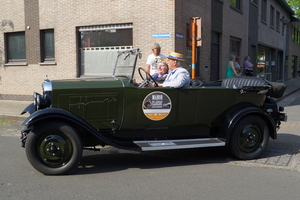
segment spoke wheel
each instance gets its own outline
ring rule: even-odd
[[[54,175],[55,174],[65,174],[70,172],[76,168],[82,154],[82,146],[81,139],[73,128],[63,123],[57,122],[50,122],[34,128],[30,133],[27,138],[25,148],[27,157],[32,166],[39,171],[44,174]]]
[[[250,115],[241,119],[236,125],[233,130],[230,143],[230,147],[233,154],[237,157],[241,159],[251,159],[258,158],[268,145],[269,137],[269,129],[264,119],[258,116],[254,115]]]

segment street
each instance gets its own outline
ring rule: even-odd
[[[278,134],[278,140],[270,140],[267,150],[260,159],[248,161],[241,161],[236,159],[224,148],[208,148],[150,152],[137,152],[120,150],[113,148],[104,148],[99,152],[85,151],[78,169],[72,175],[58,176],[45,176],[34,169],[27,160],[24,149],[19,138],[22,127],[19,121],[8,123],[0,123],[0,150],[1,154],[0,169],[0,200],[15,199],[96,199],[236,199],[240,200],[247,199],[298,199],[300,194],[299,188],[300,182],[300,161],[299,157],[300,139],[299,129],[300,125],[300,91],[299,91],[282,100],[278,104],[286,106],[285,111],[289,114],[287,122],[283,122]]]

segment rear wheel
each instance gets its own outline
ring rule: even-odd
[[[230,143],[230,148],[232,153],[237,157],[241,159],[251,159],[258,158],[261,154],[266,148],[268,144],[269,138],[269,129],[265,121],[261,117],[254,115],[250,115],[241,119],[236,125],[233,130]]]
[[[36,126],[30,133],[27,138],[25,148],[27,157],[32,166],[37,170],[43,174],[52,175],[65,174],[69,173],[77,167],[78,163],[81,158],[82,152],[82,143],[80,138],[74,129],[70,126],[66,124],[59,122],[51,122]]]

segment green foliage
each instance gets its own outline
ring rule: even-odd
[[[0,120],[0,125],[1,125],[14,122],[14,120]]]
[[[300,0],[286,0],[286,1],[293,10],[295,13],[295,17],[300,18]]]

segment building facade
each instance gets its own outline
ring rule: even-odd
[[[46,77],[50,79],[64,79],[101,76],[108,76],[112,73],[116,52],[121,49],[141,48],[144,57],[138,61],[138,67],[145,67],[147,57],[151,52],[151,48],[154,43],[159,43],[162,48],[162,54],[168,55],[172,51],[183,53],[188,58],[184,67],[191,69],[191,48],[189,44],[189,19],[193,17],[201,17],[202,46],[197,47],[197,55],[196,76],[204,81],[212,81],[224,78],[226,65],[230,52],[242,57],[241,66],[245,56],[250,55],[255,67],[255,75],[274,81],[280,81],[284,70],[286,80],[298,76],[300,56],[300,37],[297,19],[292,18],[293,12],[287,5],[284,0],[213,0],[209,1],[201,0],[139,0],[76,0],[72,1],[62,0],[26,0],[22,1],[12,0],[2,0],[2,10],[0,17],[0,99],[9,100],[31,100],[33,91],[41,92],[41,83]],[[287,24],[286,67],[282,69],[284,45],[284,26],[280,20],[283,16],[293,20]]]

